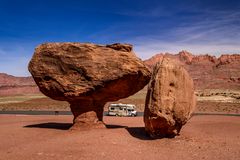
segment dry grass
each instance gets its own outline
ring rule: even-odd
[[[240,114],[240,103],[232,103],[228,102],[226,103],[222,102],[206,101],[199,101],[198,100],[197,105],[195,112],[206,112],[227,113],[233,113]]]
[[[53,111],[57,110],[59,111],[66,110],[70,110],[68,106],[70,105],[66,102],[60,101],[56,101],[44,96],[43,98],[37,98],[29,99],[26,97],[27,98],[22,98],[21,100],[25,99],[24,101],[14,102],[16,101],[12,102],[4,103],[0,104],[0,110],[9,110],[7,111],[16,110],[55,110]]]
[[[0,104],[16,103],[23,102],[29,100],[42,98],[47,97],[41,94],[37,94],[35,95],[22,95],[10,96],[0,97]]]

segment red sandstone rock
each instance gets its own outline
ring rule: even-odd
[[[187,64],[191,64],[192,60],[194,57],[192,54],[186,51],[182,51],[180,52],[179,53],[179,57],[180,61],[183,61]]]
[[[183,67],[173,59],[168,58],[164,58],[156,64],[153,70],[152,77],[149,84],[148,89],[144,114],[144,118],[145,128],[146,132],[152,137],[173,137],[179,133],[183,125],[187,122],[191,115],[195,107],[195,98],[194,91],[193,82],[191,78]]]
[[[218,66],[221,65],[228,64],[232,64],[230,63],[234,64],[235,64],[235,63],[239,65],[240,59],[240,54],[237,54],[229,55],[224,54],[220,56],[218,60]]]
[[[150,78],[150,73],[144,64],[132,51],[132,46],[127,44],[116,44],[103,46],[87,43],[47,43],[37,47],[33,56],[29,64],[29,69],[41,92],[53,99],[57,100],[68,101],[74,116],[74,126],[96,127],[103,126],[103,122],[102,121],[104,104],[109,101],[115,101],[119,99],[125,98],[135,93],[143,88],[148,82]]]

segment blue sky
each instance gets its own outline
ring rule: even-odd
[[[115,43],[117,42],[126,43],[130,43],[134,45],[134,50],[139,57],[143,59],[147,59],[157,53],[166,52],[177,53],[182,50],[187,50],[195,54],[204,54],[206,53],[218,56],[223,53],[240,53],[240,0],[134,0],[67,0],[0,0],[0,71],[17,76],[25,76],[30,75],[27,69],[28,63],[37,45],[46,42],[89,42],[101,44]]]

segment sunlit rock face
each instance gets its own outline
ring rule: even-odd
[[[176,61],[172,59],[163,57],[155,66],[153,69],[152,77],[149,83],[144,114],[145,130],[150,136],[154,138],[169,137],[173,137],[177,135],[180,131],[182,127],[189,119],[195,107],[195,101],[194,88],[192,79],[184,68]]]
[[[73,128],[89,127],[91,128],[96,127],[96,128],[104,126],[102,121],[104,104],[109,101],[113,101],[130,96],[140,90],[149,82],[151,74],[144,64],[132,51],[132,46],[128,44],[114,44],[105,46],[88,43],[48,43],[38,46],[35,50],[35,52],[29,64],[29,70],[42,93],[51,98],[56,100],[67,101],[70,103],[71,110],[74,116],[74,123]]]

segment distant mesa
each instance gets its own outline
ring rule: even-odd
[[[32,77],[17,77],[3,73],[0,73],[0,96],[8,96],[17,95],[30,94],[34,94],[39,93],[39,90],[36,85]]]
[[[132,46],[128,44],[115,44],[103,46],[90,43],[47,43],[39,46],[35,49],[35,52],[29,64],[29,70],[33,77],[41,92],[52,99],[64,101],[68,101],[72,112],[74,116],[74,121],[73,129],[94,128],[104,127],[103,118],[103,108],[106,102],[111,101],[115,101],[129,96],[139,91],[149,82],[151,74],[149,70],[145,65],[132,51]]]
[[[151,68],[160,60],[164,57],[169,57],[174,59],[181,63],[184,67],[189,73],[193,79],[195,85],[195,89],[234,89],[239,90],[240,88],[240,54],[225,55],[221,55],[218,59],[214,56],[208,55],[194,55],[186,51],[182,51],[177,54],[164,53],[158,54],[149,59],[144,61],[144,62],[147,66]]]

